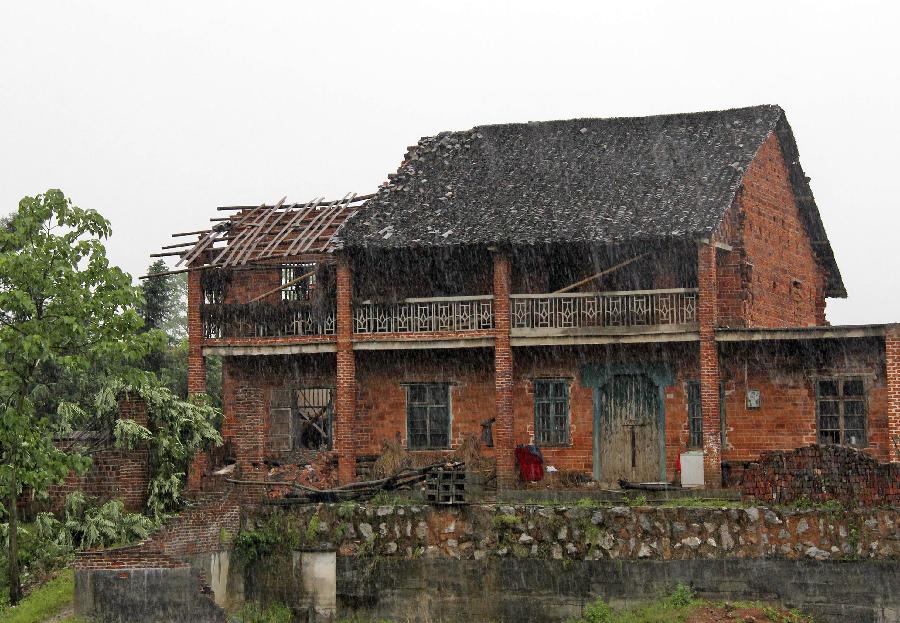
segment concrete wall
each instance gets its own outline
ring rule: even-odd
[[[187,620],[193,623],[224,623],[226,619],[224,611],[216,605],[210,596],[200,591],[201,583],[194,570],[187,567],[174,568],[140,568],[108,570],[94,569],[75,569],[75,610],[79,615],[90,617],[99,623],[182,623]]]
[[[627,604],[669,593],[678,583],[691,585],[701,596],[713,599],[763,599],[801,608],[823,623],[895,623],[900,620],[900,598],[895,591],[900,582],[900,564],[871,562],[846,564],[780,560],[746,560],[618,561],[601,560],[567,563],[526,559],[475,561],[443,559],[395,560],[340,557],[337,565],[338,604],[341,617],[357,612],[379,619],[436,623],[467,621],[559,622],[581,614],[582,608],[599,596],[615,604]]]

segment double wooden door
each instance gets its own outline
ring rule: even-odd
[[[659,399],[657,386],[648,376],[641,374],[623,374],[610,377],[596,392],[594,427],[594,478],[604,483],[617,483],[621,478],[633,482],[653,482],[661,480],[661,454],[660,449],[661,435]]]

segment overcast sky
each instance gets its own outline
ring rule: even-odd
[[[59,187],[81,207],[96,209],[113,221],[110,258],[137,277],[172,232],[204,228],[217,205],[273,203],[286,194],[290,201],[372,192],[421,136],[490,123],[696,111],[773,103],[785,108],[849,294],[848,300],[829,300],[828,319],[835,324],[900,321],[898,242],[900,195],[894,187],[900,166],[900,2],[559,2],[225,2],[57,2],[0,0],[0,212],[11,212],[21,197]]]

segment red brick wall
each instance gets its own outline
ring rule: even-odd
[[[101,504],[114,499],[121,499],[127,511],[136,512],[143,510],[147,499],[150,476],[149,451],[143,447],[130,450],[119,450],[110,446],[101,449],[92,455],[92,464],[86,473],[80,476],[71,472],[63,484],[51,487],[49,494],[52,508],[57,511],[63,507],[66,496],[75,491],[80,491],[90,497],[96,498]],[[147,405],[140,398],[124,396],[119,402],[117,413],[118,419],[131,419],[144,426],[148,424]]]
[[[721,286],[719,304],[721,314],[719,326],[743,326],[760,327],[825,325],[824,274],[815,257],[795,200],[787,169],[777,137],[773,132],[766,140],[746,172],[735,206],[728,213],[719,233],[719,239],[735,248],[732,252],[720,253],[719,268]]]
[[[756,459],[766,450],[789,450],[817,442],[815,390],[815,377],[820,376],[843,375],[859,375],[867,380],[868,444],[866,452],[883,461],[889,457],[887,399],[883,349],[879,339],[832,342],[770,342],[741,345],[722,345],[722,376],[725,382],[725,400],[727,445],[723,453],[723,460],[737,463]],[[746,393],[748,389],[761,390],[761,406],[757,409],[746,408]]]
[[[665,392],[667,464],[668,477],[673,477],[678,454],[687,447],[687,428],[686,381],[697,379],[694,345],[669,345],[668,348],[566,347],[539,349],[515,349],[516,366],[512,386],[512,445],[534,443],[533,378],[570,378],[571,440],[567,447],[542,447],[546,462],[561,470],[571,470],[590,474],[592,470],[593,400],[592,388],[582,386],[580,371],[582,363],[631,363],[645,361],[669,361],[675,375],[675,382]],[[406,446],[406,394],[402,382],[451,382],[452,444],[456,447],[466,435],[481,435],[481,422],[495,416],[493,358],[489,349],[410,351],[357,351],[359,397],[355,430],[359,454],[377,454],[383,440],[399,438]]]
[[[194,507],[189,508],[165,525],[148,540],[136,545],[106,550],[77,551],[74,565],[76,569],[175,568],[188,566],[185,556],[218,551],[227,548],[231,538],[235,536],[240,527],[240,493],[236,491],[227,491]]]
[[[430,351],[357,351],[358,393],[355,426],[356,449],[361,454],[377,454],[384,440],[400,439],[405,447],[407,442],[405,383],[422,382],[451,382],[451,443],[455,448],[467,434],[481,434],[480,422],[495,417],[493,370],[493,357],[490,349],[454,350],[449,349]]]

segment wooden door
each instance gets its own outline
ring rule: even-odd
[[[598,390],[594,430],[595,460],[594,473],[596,479],[606,483],[616,483],[620,478],[633,482],[658,482],[661,476],[659,407],[657,387],[650,378],[642,374],[614,375]]]

